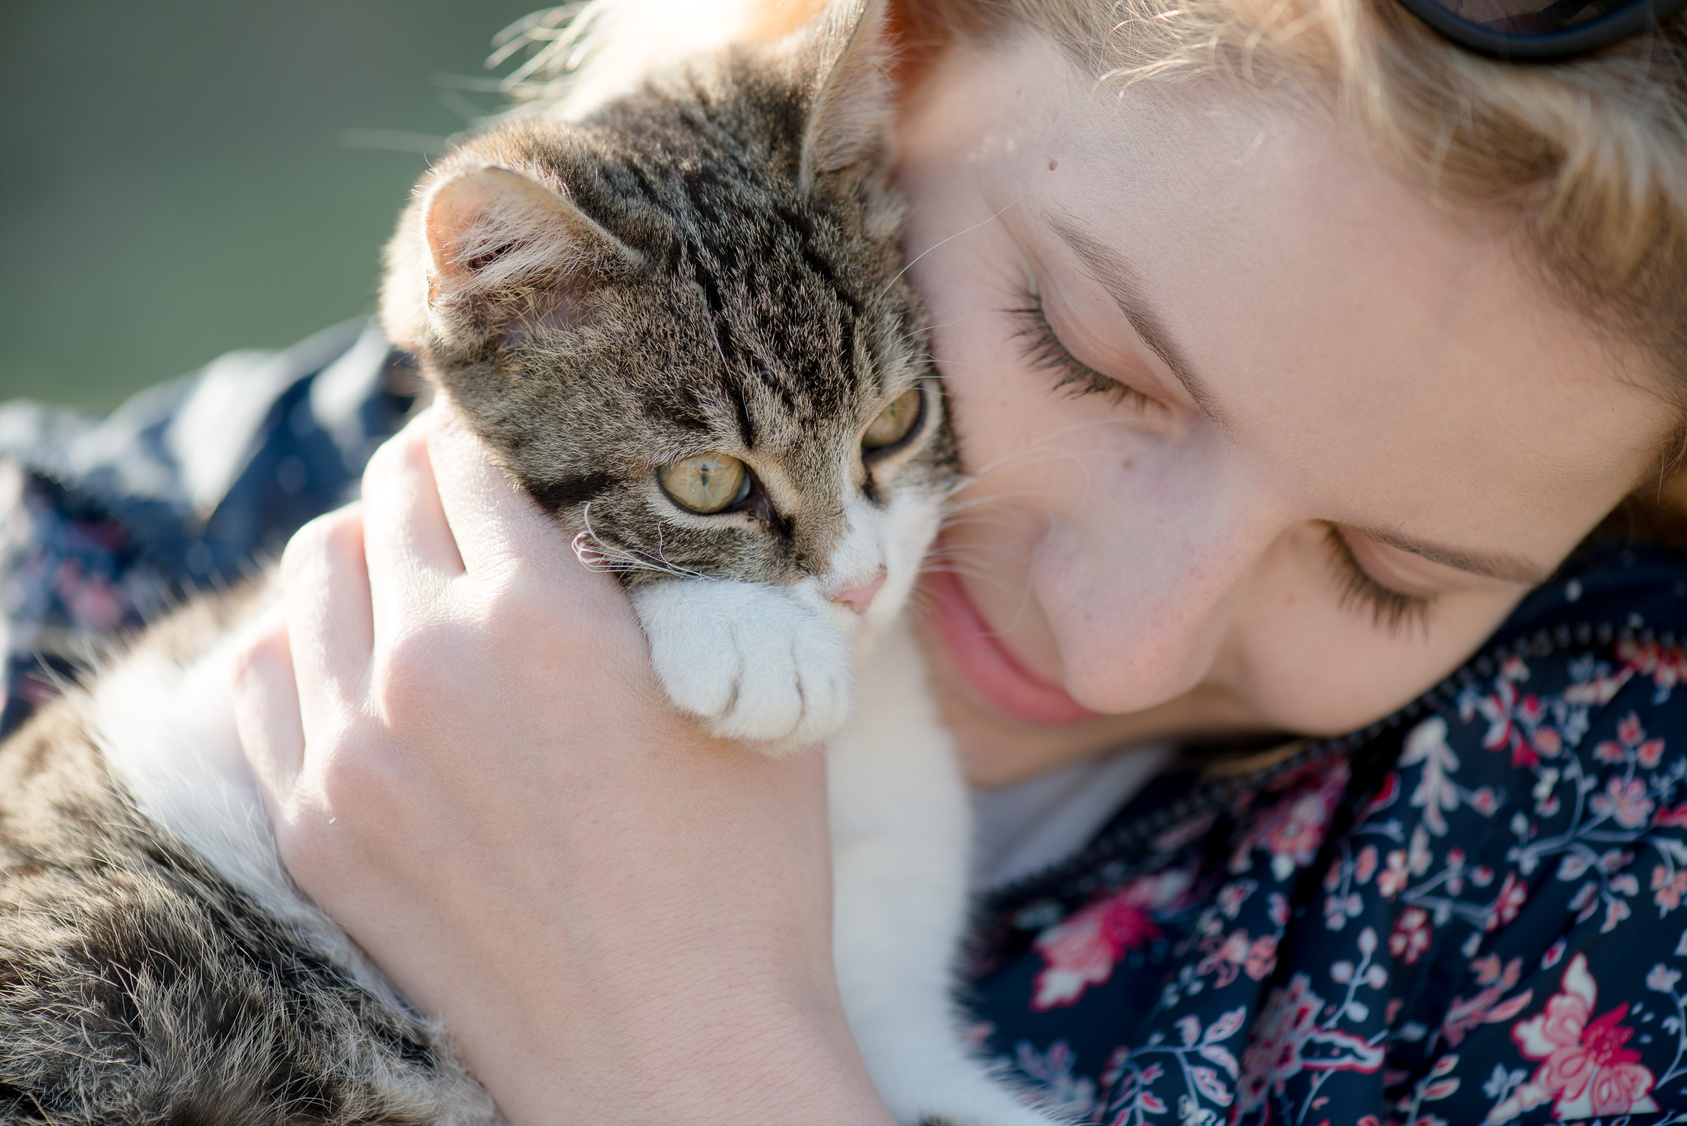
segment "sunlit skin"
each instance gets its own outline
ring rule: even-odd
[[[954,53],[912,99],[902,131],[903,183],[914,201],[907,237],[967,468],[972,474],[941,554],[965,595],[936,598],[925,629],[944,704],[976,784],[1001,785],[1087,753],[1148,737],[1235,729],[1329,734],[1357,727],[1404,704],[1456,666],[1647,471],[1670,415],[1638,367],[1544,294],[1498,226],[1448,211],[1392,175],[1356,142],[1283,108],[1185,88],[1175,105],[1155,104],[1144,89],[1097,91],[1050,46],[1028,37],[987,57]],[[966,601],[996,641],[966,640]],[[1331,530],[1343,538],[1364,578],[1345,570]],[[1380,604],[1354,591],[1371,583],[1395,592]],[[1025,310],[1041,304],[1053,341]]]

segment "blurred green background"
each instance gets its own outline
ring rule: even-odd
[[[134,389],[190,370],[231,347],[283,347],[325,326],[373,311],[380,249],[429,149],[500,103],[496,94],[455,89],[441,74],[481,79],[494,33],[545,2],[537,0],[0,0],[0,399],[20,395],[109,409]]]

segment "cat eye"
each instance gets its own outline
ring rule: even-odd
[[[907,438],[912,432],[921,415],[923,403],[921,391],[916,387],[904,392],[878,414],[864,432],[861,443],[863,450],[870,452],[884,451]]]
[[[712,453],[685,458],[657,469],[658,480],[668,496],[684,509],[699,514],[713,514],[721,512],[744,500],[751,490],[751,475],[742,461],[727,454]]]

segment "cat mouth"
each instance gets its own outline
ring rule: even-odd
[[[1061,687],[1033,675],[1005,645],[953,574],[946,571],[931,571],[924,576],[936,626],[954,666],[984,700],[1013,719],[1041,726],[1071,726],[1098,718],[1098,714],[1078,703]]]

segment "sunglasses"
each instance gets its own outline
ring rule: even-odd
[[[1409,11],[1446,38],[1475,51],[1510,61],[1550,61],[1594,51],[1651,28],[1687,8],[1687,0],[1398,0]]]

